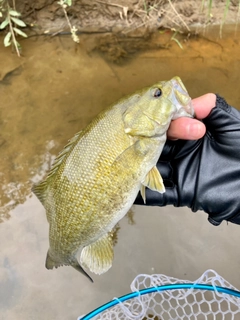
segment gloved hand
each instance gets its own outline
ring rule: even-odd
[[[198,210],[202,210],[209,214],[208,219],[211,224],[218,226],[224,219],[233,223],[240,224],[240,112],[227,104],[223,98],[217,96],[216,105],[208,116],[203,121],[206,127],[206,133],[203,138],[196,140],[178,140],[174,141],[168,140],[159,159],[157,166],[163,178],[166,189],[166,193],[162,194],[146,189],[146,205],[157,206],[173,205],[177,207],[186,206],[190,208],[194,213]],[[144,204],[139,194],[134,204]]]

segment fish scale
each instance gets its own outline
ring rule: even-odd
[[[86,128],[72,138],[56,159],[46,179],[33,187],[33,191],[45,207],[50,226],[49,231],[49,248],[45,265],[49,269],[63,265],[70,265],[91,279],[82,266],[97,274],[101,274],[105,272],[111,267],[113,258],[113,248],[112,231],[117,222],[125,215],[132,205],[140,190],[145,202],[145,186],[160,193],[165,191],[161,176],[156,168],[156,164],[166,140],[166,132],[172,119],[184,116],[193,117],[193,111],[190,98],[180,78],[175,77],[169,81],[162,81],[148,88],[143,89],[122,99],[108,108],[97,116]],[[80,256],[80,263],[78,259],[78,252]]]

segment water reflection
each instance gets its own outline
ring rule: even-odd
[[[31,190],[32,184],[37,182],[41,180],[45,175],[51,167],[52,164],[55,157],[50,151],[56,146],[53,140],[46,143],[45,154],[38,156],[36,155],[39,163],[39,167],[28,167],[27,177],[20,177],[20,181],[9,182],[4,174],[0,173],[2,180],[2,189],[0,195],[0,223],[11,217],[9,213],[17,205],[22,203],[26,200],[27,196],[31,194]],[[23,166],[17,167],[17,163],[13,161],[16,171],[25,172]]]

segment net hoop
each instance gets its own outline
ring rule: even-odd
[[[204,284],[189,283],[183,284],[184,283],[179,283],[177,284],[172,284],[154,287],[152,287],[145,289],[140,290],[136,292],[132,292],[122,296],[111,301],[97,308],[86,315],[82,317],[79,317],[78,320],[89,320],[96,316],[102,312],[118,304],[137,297],[142,296],[147,294],[171,290],[188,289],[201,290],[208,291],[212,291],[225,294],[234,296],[240,298],[240,293],[239,291],[223,287]]]

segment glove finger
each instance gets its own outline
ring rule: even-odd
[[[167,140],[165,144],[161,154],[160,159],[164,161],[167,161],[172,159],[175,153],[175,150],[177,147],[179,140]]]
[[[177,199],[177,195],[176,187],[174,187],[170,188],[166,187],[166,191],[162,194],[158,193],[160,192],[153,191],[147,188],[146,189],[146,201],[145,205],[150,206],[161,206],[172,205],[177,206],[176,199]],[[144,205],[144,203],[141,194],[139,193],[134,203],[135,204]]]
[[[203,121],[207,128],[207,133],[209,137],[220,143],[228,148],[228,147],[232,149],[234,145],[234,143],[239,144],[240,134],[240,112],[234,108],[228,105],[224,99],[218,96],[217,95],[217,100],[216,107],[212,109],[210,115],[203,120]]]

